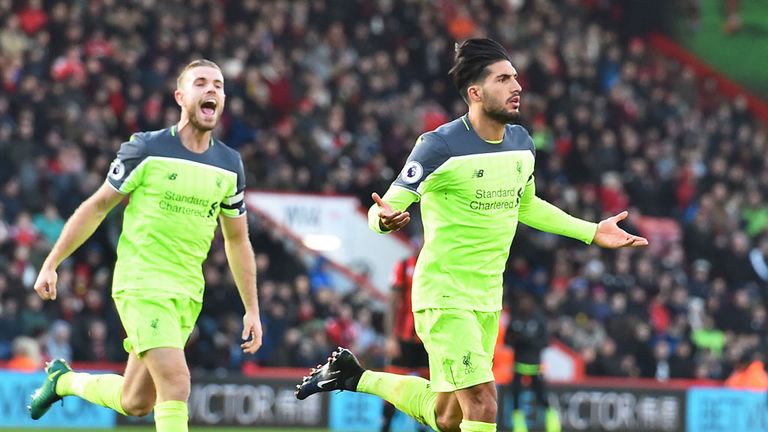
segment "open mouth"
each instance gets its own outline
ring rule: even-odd
[[[206,116],[212,116],[216,113],[217,103],[215,99],[206,99],[201,105],[201,109],[202,113]]]

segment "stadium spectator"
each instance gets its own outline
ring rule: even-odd
[[[39,343],[33,338],[26,336],[20,336],[13,340],[12,349],[12,355],[6,366],[10,369],[27,372],[37,371],[42,365],[42,356],[40,350]]]
[[[0,302],[0,358],[5,359],[11,358],[13,353],[12,346],[13,341],[21,334],[18,323],[18,319],[17,310],[18,308],[16,300],[12,298],[8,298],[4,302]],[[1,278],[0,282],[7,280],[6,278]]]
[[[49,323],[48,318],[43,310],[43,301],[33,293],[28,293],[26,296],[26,302],[24,307],[19,314],[19,325],[21,334],[33,337],[47,329]]]
[[[36,214],[33,218],[32,223],[34,227],[40,234],[47,244],[52,246],[61,233],[64,225],[64,221],[60,216],[57,209],[54,205],[49,203],[45,207],[42,213]]]
[[[692,345],[687,341],[681,341],[676,347],[674,352],[669,360],[669,368],[670,378],[675,378],[692,379],[694,376],[695,362],[692,356]]]
[[[63,321],[56,321],[50,328],[45,347],[45,351],[46,357],[50,359],[61,358],[72,362],[73,356],[70,340],[71,336],[71,330],[69,324]]]
[[[746,389],[758,391],[763,391],[768,390],[768,373],[766,373],[762,352],[746,352],[735,366],[735,369],[725,382],[726,387],[737,389]]]

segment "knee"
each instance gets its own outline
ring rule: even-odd
[[[481,417],[487,421],[495,421],[497,416],[497,400],[492,398],[487,398],[479,403],[480,408],[482,411]]]
[[[155,402],[154,398],[151,399],[142,397],[130,397],[126,398],[124,397],[121,402],[122,407],[126,415],[131,416],[142,417],[148,415],[153,409]]]
[[[461,419],[459,418],[458,420],[451,418],[443,420],[439,419],[438,418],[437,423],[440,432],[460,432],[460,427]]]
[[[477,421],[494,422],[497,415],[497,399],[487,394],[478,394],[470,400],[468,405],[464,411],[464,418]]]
[[[185,390],[188,394],[191,387],[191,376],[189,371],[185,369],[186,370],[176,372],[170,377],[169,381],[169,385],[170,385],[181,390]]]
[[[158,393],[162,395],[164,400],[180,400],[184,401],[188,400],[191,390],[191,380],[190,373],[186,370],[176,372],[165,377],[160,383],[156,383]]]
[[[440,432],[460,432],[460,424],[462,420],[462,414],[460,410],[456,413],[438,413],[436,420],[436,422]]]

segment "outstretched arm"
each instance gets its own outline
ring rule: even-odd
[[[535,180],[532,175],[527,184],[521,198],[519,213],[519,221],[536,229],[580,240],[587,244],[591,244],[597,230],[597,224],[573,217],[557,207],[536,196]]]
[[[244,326],[242,336],[244,341],[240,347],[247,353],[255,353],[262,344],[262,329],[260,321],[256,282],[256,267],[254,253],[248,235],[247,219],[245,216],[235,217],[220,216],[225,245],[225,250],[229,265],[242,301],[245,311],[243,322]]]
[[[574,217],[555,206],[536,196],[534,179],[531,177],[522,196],[519,213],[520,222],[539,230],[569,237],[580,240],[587,244],[595,243],[599,246],[607,248],[634,247],[642,247],[648,244],[647,239],[630,234],[618,227],[617,223],[627,217],[627,211],[606,219],[597,224]]]
[[[126,196],[118,192],[111,186],[106,181],[96,192],[79,206],[65,224],[61,234],[44,262],[34,285],[34,289],[43,300],[56,300],[56,289],[57,275],[56,270],[60,263],[69,256],[90,237],[109,212],[113,208]]]

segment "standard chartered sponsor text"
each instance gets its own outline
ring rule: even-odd
[[[171,191],[165,191],[162,198],[159,202],[159,209],[187,216],[208,217],[209,215],[210,200],[203,199],[192,195],[186,195],[175,193]]]
[[[493,189],[489,190],[485,189],[477,189],[475,193],[475,199],[490,199],[495,198],[516,197],[518,193],[518,189],[508,189],[500,188],[498,189]]]
[[[523,192],[523,188],[513,189],[508,189],[501,188],[497,189],[477,189],[475,192],[475,200],[470,201],[469,205],[472,210],[479,210],[483,211],[515,209],[519,206],[521,197]]]
[[[470,208],[473,210],[491,210],[514,209],[517,207],[518,203],[514,200],[506,200],[502,201],[494,201],[490,202],[470,201]]]

